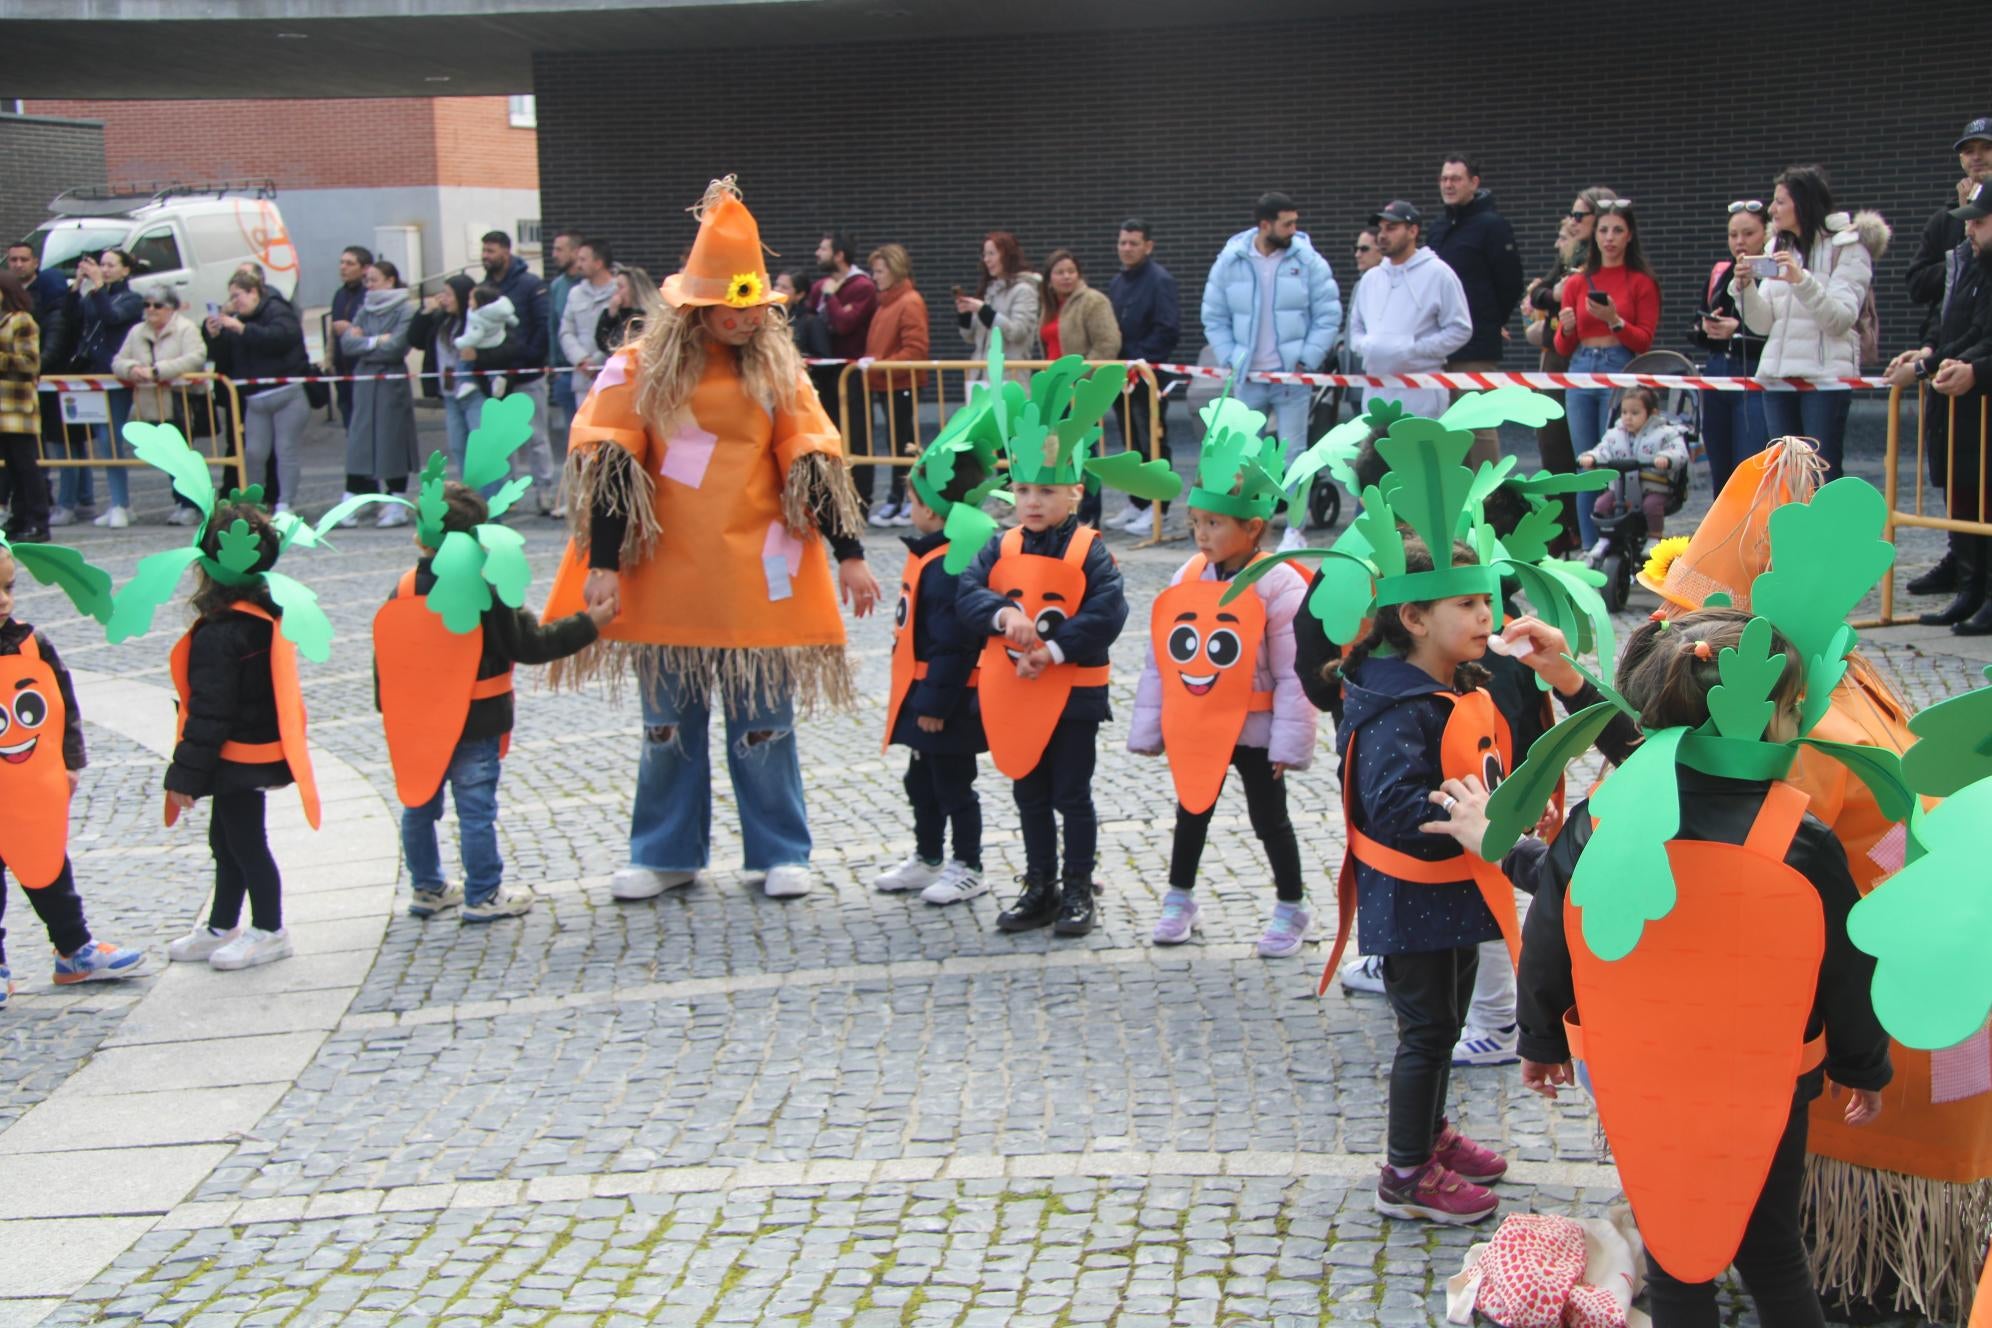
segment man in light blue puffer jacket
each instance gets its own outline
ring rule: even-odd
[[[1308,387],[1246,381],[1246,373],[1269,371],[1305,372],[1321,369],[1334,348],[1343,319],[1339,291],[1328,262],[1298,228],[1299,211],[1293,200],[1282,193],[1266,193],[1255,205],[1255,227],[1232,236],[1213,263],[1204,290],[1200,312],[1205,335],[1220,364],[1233,372],[1232,395],[1273,419],[1290,459],[1307,446]]]

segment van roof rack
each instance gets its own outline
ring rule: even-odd
[[[49,213],[59,216],[120,216],[173,198],[196,197],[223,197],[240,193],[263,200],[276,197],[276,186],[272,179],[241,179],[206,182],[135,182],[78,187],[63,191],[48,206]]]

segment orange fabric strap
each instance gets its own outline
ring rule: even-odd
[[[1581,1021],[1577,1010],[1573,1007],[1565,1013],[1562,1020],[1570,1059],[1584,1059],[1584,1046]],[[1826,1052],[1825,1037],[1823,1032],[1803,1044],[1799,1074],[1808,1074],[1823,1065]]]
[[[914,680],[923,680],[929,675],[929,661],[915,660],[913,675]],[[971,687],[978,686],[980,679],[980,667],[971,670],[966,685]]]
[[[1351,824],[1346,829],[1349,852],[1360,862],[1394,878],[1412,883],[1434,885],[1464,882],[1474,878],[1471,869],[1464,861],[1464,853],[1437,860],[1420,859],[1391,848],[1373,839]]]
[[[1255,692],[1250,694],[1246,707],[1247,712],[1263,712],[1272,710],[1274,702],[1273,693],[1269,692]]]
[[[275,763],[286,759],[281,742],[249,743],[235,741],[225,741],[218,752],[223,760],[247,764]]]
[[[508,668],[502,674],[476,680],[470,694],[473,701],[489,699],[510,694],[513,690],[513,670]]]
[[[1810,803],[1808,795],[1793,784],[1779,781],[1772,784],[1745,840],[1744,848],[1755,855],[1777,862],[1783,862]]]

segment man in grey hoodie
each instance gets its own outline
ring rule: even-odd
[[[616,288],[612,254],[605,241],[583,240],[576,248],[576,283],[570,287],[561,320],[559,336],[561,351],[572,366],[572,386],[577,405],[591,390],[594,377],[605,359],[596,342],[596,327]]]
[[[1464,289],[1457,275],[1429,249],[1421,246],[1422,214],[1408,201],[1392,200],[1370,218],[1384,260],[1363,274],[1353,295],[1349,335],[1350,349],[1361,357],[1366,373],[1401,374],[1438,371],[1473,336],[1473,325]],[[1385,388],[1368,390],[1366,399],[1400,402],[1409,413],[1436,419],[1446,411],[1451,395],[1445,388]]]

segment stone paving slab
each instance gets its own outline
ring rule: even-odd
[[[61,1152],[69,1150],[235,1141],[254,1128],[289,1086],[284,1081],[262,1084],[156,1092],[128,1092],[106,1097],[67,1096],[35,1106],[0,1135],[0,1154]]]

